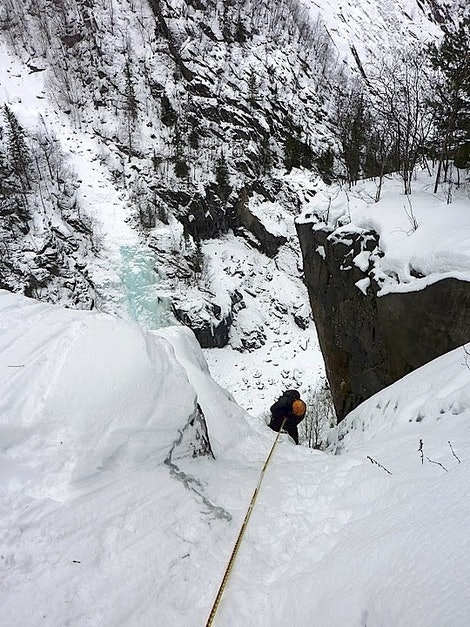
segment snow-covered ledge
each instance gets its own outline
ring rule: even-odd
[[[303,255],[305,279],[338,417],[342,418],[364,400],[413,370],[470,340],[470,257],[469,253],[470,217],[468,198],[457,198],[450,209],[442,199],[424,191],[415,195],[412,200],[399,194],[394,181],[389,181],[384,200],[378,203],[367,202],[373,196],[366,183],[353,193],[338,190],[323,199],[328,209],[328,217],[322,209],[322,196],[315,198],[316,208],[305,212],[296,224]]]

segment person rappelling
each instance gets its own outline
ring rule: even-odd
[[[296,390],[286,390],[282,395],[270,408],[271,416],[269,427],[273,430],[277,432],[284,430],[289,434],[297,445],[299,444],[298,426],[305,416],[306,410],[306,404],[300,397],[300,393]]]

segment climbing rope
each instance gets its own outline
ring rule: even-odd
[[[225,588],[229,578],[239,549],[253,509],[255,504],[262,481],[267,467],[269,463],[279,438],[280,433],[285,423],[286,419],[284,419],[275,439],[261,471],[260,474],[257,485],[254,491],[247,511],[242,525],[226,569],[216,597],[206,624],[206,627],[211,627],[215,617]]]

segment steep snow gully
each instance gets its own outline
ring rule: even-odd
[[[204,357],[191,332],[178,326],[151,333],[107,315],[59,309],[1,291],[0,296],[0,416],[1,625],[15,626],[197,626],[205,624],[261,469],[274,437],[260,416],[248,416],[210,376]],[[282,434],[266,475],[214,625],[234,627],[335,626],[460,626],[468,625],[470,562],[467,523],[470,513],[470,370],[465,350],[458,349],[434,361],[366,401],[349,416],[332,439],[331,454],[297,446]]]
[[[397,275],[407,287],[438,272],[469,272],[468,189],[448,207],[447,198],[414,195],[413,210],[403,207],[401,191],[391,198],[384,183],[382,203],[367,203],[377,194],[373,181],[356,185],[355,195],[325,183],[335,172],[327,164],[335,150],[331,73],[354,61],[363,68],[411,41],[432,41],[463,2],[438,0],[367,0],[363,2],[263,1],[34,0],[25,3],[9,0],[0,6],[0,105],[6,104],[20,123],[37,158],[37,194],[21,192],[26,209],[19,223],[16,208],[10,216],[14,237],[4,228],[3,257],[15,262],[7,286],[21,293],[32,276],[38,299],[75,306],[96,307],[101,313],[56,308],[0,289],[0,627],[198,627],[205,624],[274,436],[264,421],[267,408],[284,388],[299,387],[306,401],[325,371],[308,305],[293,222],[299,211],[323,210],[331,218],[344,216],[401,242],[384,250],[385,290]],[[215,627],[463,627],[470,625],[470,547],[467,536],[470,513],[470,348],[460,347],[419,369],[359,405],[331,435],[328,452],[295,445],[285,434],[279,438],[214,622]],[[202,351],[190,329],[168,325],[180,304],[211,331],[216,311],[232,320],[227,347]],[[55,146],[61,167],[42,182],[39,163],[50,165],[47,146]],[[436,232],[446,255],[429,245]],[[9,135],[3,122],[2,155]]]

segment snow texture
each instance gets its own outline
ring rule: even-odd
[[[175,627],[205,624],[258,476],[274,437],[260,416],[249,416],[211,379],[203,356],[190,330],[174,327],[151,333],[107,315],[60,309],[4,292],[0,292],[1,443],[0,464],[2,603],[2,622],[8,626],[65,625],[164,625]],[[467,594],[470,558],[466,521],[470,514],[470,432],[470,367],[466,351],[461,347],[402,379],[355,409],[331,438],[331,453],[296,446],[283,434],[267,473],[214,624],[227,626],[272,627],[320,625],[466,626],[470,613],[470,600]],[[196,401],[202,409],[215,456],[193,457],[174,450],[189,419],[193,419]]]

